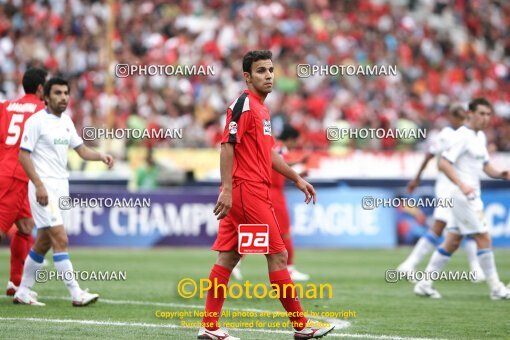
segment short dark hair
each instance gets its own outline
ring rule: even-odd
[[[456,103],[451,105],[450,104],[449,111],[448,109],[450,115],[454,117],[460,118],[464,118],[463,112],[464,114],[464,109],[461,104]]]
[[[55,77],[48,80],[44,86],[44,96],[50,97],[49,96],[51,91],[51,87],[54,85],[66,85],[68,89],[69,92],[70,90],[69,85],[67,81],[65,79],[57,77]]]
[[[484,98],[475,98],[477,99],[473,99],[469,104],[468,107],[470,111],[475,112],[478,106],[483,105],[481,106],[486,106],[490,108],[492,111],[492,106],[488,100]]]
[[[44,86],[46,81],[47,73],[45,70],[38,68],[29,68],[24,74],[22,80],[22,84],[25,94],[35,94],[39,85]]]
[[[245,54],[243,58],[243,72],[246,72],[251,73],[251,68],[253,63],[260,60],[271,60],[272,58],[272,52],[268,50],[257,50],[255,51],[251,51]]]
[[[285,124],[281,133],[280,134],[279,139],[283,141],[286,141],[290,139],[298,139],[300,135],[299,131],[290,125],[289,124]]]

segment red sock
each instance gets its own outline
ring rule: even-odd
[[[215,283],[219,285],[220,284],[228,285],[229,280],[231,272],[230,270],[222,266],[215,264],[212,269],[209,278],[211,282],[211,289],[208,290],[206,300],[205,311],[207,315],[203,317],[202,322],[207,325],[206,329],[212,331],[216,330],[220,327],[218,323],[222,308],[225,298],[225,290],[219,286],[216,290],[215,287]],[[216,317],[208,315],[213,312],[216,312],[218,316]]]
[[[288,313],[292,312],[294,315],[298,313],[303,314],[303,311],[298,297],[292,297],[292,287],[287,286],[287,290],[284,295],[284,284],[289,285],[293,284],[287,269],[283,269],[277,271],[269,272],[269,276],[271,284],[276,284],[279,286],[280,296],[280,300],[283,306]],[[289,318],[295,330],[301,330],[306,327],[307,320],[304,316],[293,316]],[[295,289],[294,292],[298,293]]]
[[[10,243],[11,257],[10,264],[11,262],[10,279],[16,286],[20,285],[22,276],[24,263],[27,256],[30,250],[31,244],[31,240],[32,236],[17,231],[13,236]]]
[[[288,253],[288,260],[287,264],[288,266],[293,265],[294,252],[293,241],[292,243],[292,239],[290,236],[287,238],[283,238],[284,243],[287,251]]]

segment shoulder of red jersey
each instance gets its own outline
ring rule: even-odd
[[[239,96],[229,105],[229,109],[234,113],[240,114],[247,111],[250,111],[250,102],[249,98],[248,93],[244,92]]]
[[[22,113],[29,113],[33,114],[45,108],[45,106],[43,102],[34,96],[25,96],[16,100],[4,103],[4,107],[6,111]]]

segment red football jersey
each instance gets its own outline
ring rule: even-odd
[[[235,144],[234,149],[233,182],[241,180],[245,180],[263,183],[269,186],[271,185],[272,158],[272,148],[274,144],[274,140],[272,136],[270,116],[269,112],[262,102],[260,97],[246,90],[228,107],[226,124],[221,142]]]
[[[0,108],[0,162],[2,165],[0,168],[0,176],[13,177],[28,182],[29,179],[18,160],[21,138],[23,134],[24,126],[27,119],[37,112],[45,108],[44,104],[35,94],[28,94],[14,101],[6,101]]]

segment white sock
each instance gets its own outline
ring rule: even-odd
[[[431,251],[435,248],[437,241],[438,237],[433,233],[429,231],[427,234],[421,237],[416,244],[411,253],[405,261],[408,266],[415,268],[423,258],[425,256]]]
[[[449,261],[451,257],[451,253],[448,252],[441,247],[438,247],[436,251],[432,254],[431,258],[425,270],[427,272],[441,272],[446,265]],[[428,280],[424,280],[424,282],[432,286],[432,282]]]
[[[494,255],[491,248],[484,249],[480,249],[478,252],[478,257],[479,263],[486,277],[487,284],[488,284],[491,290],[495,290],[499,288],[501,284],[498,273],[497,272]]]
[[[44,255],[38,254],[32,248],[25,260],[23,273],[21,282],[18,291],[21,294],[27,293],[34,286],[36,279],[36,275],[37,271],[43,267]]]
[[[475,240],[471,238],[466,238],[465,245],[465,249],[469,263],[469,264],[471,271],[476,271],[481,270],[481,268],[478,260],[477,251],[477,245]]]
[[[59,253],[54,253],[53,257],[55,266],[57,273],[61,273],[65,284],[69,291],[73,300],[79,300],[80,294],[81,294],[81,290],[78,283],[74,277],[74,272],[72,264],[70,260],[67,252],[61,252]]]

